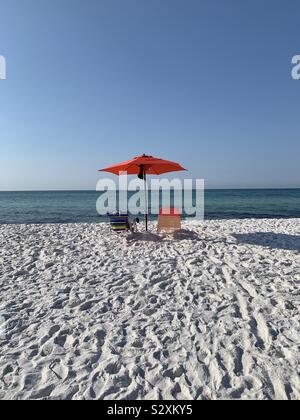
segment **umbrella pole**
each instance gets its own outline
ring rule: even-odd
[[[146,233],[148,230],[148,204],[147,189],[147,185],[146,172],[144,169],[144,176],[145,192],[145,219]]]

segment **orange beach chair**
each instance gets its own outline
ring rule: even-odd
[[[163,232],[161,231],[170,232],[174,232],[180,230],[181,230],[181,220],[180,213],[177,209],[173,208],[162,208],[159,213],[158,222],[158,232]]]

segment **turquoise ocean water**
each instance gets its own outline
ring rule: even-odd
[[[75,223],[79,222],[96,223],[106,221],[107,217],[100,217],[96,210],[96,201],[101,193],[93,191],[53,191],[51,192],[0,192],[0,224],[8,224],[23,223],[27,224],[38,223]],[[205,219],[254,218],[300,218],[300,189],[249,189],[247,190],[205,190]]]

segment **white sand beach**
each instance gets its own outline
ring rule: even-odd
[[[242,220],[198,222],[184,222],[184,232],[161,239],[155,235],[119,235],[111,233],[108,225],[1,225],[0,231],[0,399],[254,399],[300,399],[300,291],[300,219],[285,220]]]

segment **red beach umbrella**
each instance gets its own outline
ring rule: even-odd
[[[166,160],[160,159],[150,156],[144,154],[127,161],[99,170],[101,172],[108,172],[119,176],[121,172],[127,172],[128,175],[138,175],[140,179],[143,179],[145,183],[145,215],[146,231],[148,230],[147,191],[147,181],[146,179],[147,175],[159,175],[171,172],[182,171],[186,171],[180,164]]]

